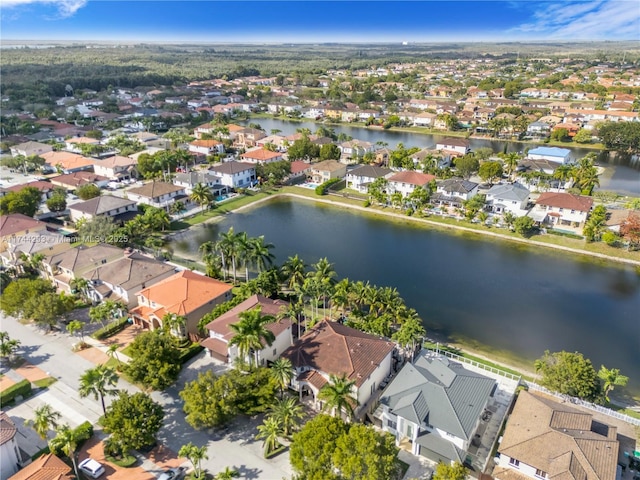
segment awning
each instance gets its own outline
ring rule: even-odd
[[[540,211],[532,210],[526,215],[531,218],[536,222],[538,222],[543,223],[547,217],[547,213],[543,211]]]

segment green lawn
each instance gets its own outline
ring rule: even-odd
[[[41,388],[46,388],[48,387],[57,381],[57,379],[52,377],[48,377],[46,378],[34,381],[33,383],[36,387]]]

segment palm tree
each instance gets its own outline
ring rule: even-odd
[[[275,256],[269,251],[274,248],[274,245],[270,243],[265,243],[263,235],[250,240],[251,249],[250,254],[251,261],[256,265],[258,272],[262,272],[272,265]]]
[[[80,378],[80,385],[78,391],[81,399],[92,395],[96,401],[100,397],[103,413],[106,416],[106,409],[104,399],[105,395],[116,395],[118,390],[110,387],[115,387],[118,381],[118,377],[114,369],[105,365],[99,365],[86,371]]]
[[[282,276],[287,280],[285,280],[287,288],[292,292],[297,291],[299,287],[301,287],[305,280],[307,266],[303,260],[299,258],[297,254],[296,255],[287,259],[281,267]]]
[[[75,453],[77,446],[77,433],[66,424],[57,428],[57,432],[56,437],[52,439],[50,443],[52,450],[61,450],[65,455],[71,459],[75,472],[76,478],[80,478],[78,471],[75,457]]]
[[[606,399],[609,403],[610,400],[608,394],[617,386],[625,386],[630,378],[620,374],[620,369],[609,369],[602,365],[598,373],[598,377],[603,381],[604,393]]]
[[[61,418],[61,414],[53,409],[49,404],[45,404],[33,410],[35,416],[33,420],[28,420],[25,424],[32,425],[37,434],[44,440],[46,440],[49,430],[57,427],[57,421]]]
[[[576,171],[574,167],[570,165],[563,164],[557,167],[553,174],[553,178],[558,180],[562,182],[564,186],[568,180],[574,178],[575,180]]]
[[[392,339],[406,352],[409,351],[413,354],[416,349],[416,345],[425,337],[426,333],[421,321],[418,317],[416,312],[416,315],[410,317],[403,321],[399,329],[392,335]]]
[[[73,291],[80,294],[81,298],[86,299],[88,298],[88,292],[89,282],[84,278],[78,277],[71,280],[70,285]]]
[[[512,212],[506,211],[505,211],[502,216],[505,223],[510,229],[514,223],[516,218],[514,214]]]
[[[274,317],[270,315],[262,315],[260,306],[239,314],[240,322],[228,326],[235,334],[229,342],[229,346],[237,345],[240,357],[249,359],[249,366],[251,369],[252,363],[252,359],[251,352],[255,355],[256,366],[259,362],[258,358],[260,350],[264,347],[262,341],[270,347],[275,339],[275,334],[266,328],[266,325],[275,321]]]
[[[163,316],[162,321],[163,328],[164,328],[172,334],[178,337],[183,337],[184,335],[183,330],[186,324],[187,320],[185,316],[168,313]]]
[[[318,399],[323,401],[322,411],[337,412],[341,418],[343,410],[351,420],[355,416],[354,407],[358,407],[358,402],[353,396],[353,388],[356,382],[348,379],[344,373],[339,376],[330,373],[330,381],[323,386],[318,395]]]
[[[234,284],[236,281],[236,270],[238,257],[240,250],[240,236],[234,232],[233,227],[230,227],[227,233],[220,233],[220,239],[218,243],[218,249],[223,257],[223,266],[225,263],[225,258],[231,262],[233,275]]]
[[[240,475],[238,471],[232,468],[227,466],[223,471],[218,473],[215,477],[215,480],[231,480],[234,478],[238,478]]]
[[[517,152],[512,152],[504,155],[503,157],[503,161],[505,165],[508,174],[511,181],[512,178],[512,174],[515,172],[519,162],[520,157]]]
[[[351,306],[352,290],[350,281],[346,278],[339,281],[335,286],[333,293],[331,297],[331,304],[337,306],[335,307],[340,308],[342,314],[344,315],[345,309]]]
[[[191,196],[190,194],[190,199],[198,204],[202,207],[204,205],[209,205],[213,199],[213,195],[209,187],[201,183],[197,183],[197,184],[193,186]]]
[[[119,367],[121,364],[121,362],[117,353],[119,345],[116,343],[112,343],[109,347],[106,352],[107,356],[111,358],[115,358],[117,361]]]
[[[326,296],[331,294],[331,286],[336,283],[335,277],[337,275],[333,266],[326,257],[322,258],[316,263],[312,265],[312,271],[308,275],[316,279],[318,284],[318,293],[323,297],[323,308],[326,308]]]
[[[207,446],[197,447],[193,443],[189,442],[188,444],[182,446],[178,452],[178,456],[187,458],[192,464],[194,468],[194,474],[195,478],[200,478],[203,472],[201,464],[202,460],[206,460],[209,458],[207,454]]]
[[[21,344],[20,340],[10,338],[8,332],[2,331],[0,333],[0,358],[4,359],[10,357],[15,354]]]
[[[281,398],[284,398],[284,391],[287,387],[292,379],[294,374],[293,366],[290,360],[285,358],[280,357],[274,361],[271,365],[270,370],[271,375],[278,383],[280,387],[281,391]]]
[[[303,411],[302,407],[295,398],[288,398],[286,399],[276,400],[271,409],[271,414],[279,423],[282,428],[284,437],[289,437],[297,428],[299,424],[299,420],[303,418]]]
[[[265,457],[279,446],[279,438],[282,433],[282,427],[277,419],[271,416],[269,416],[264,419],[263,424],[257,427],[259,432],[256,436],[256,439],[264,439],[264,453]]]

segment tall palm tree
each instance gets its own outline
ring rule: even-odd
[[[353,284],[346,278],[339,281],[335,286],[333,293],[331,297],[331,303],[341,310],[341,313],[344,315],[346,309],[351,306],[351,292],[352,290],[351,285]]]
[[[0,357],[2,359],[11,357],[18,349],[21,343],[20,340],[10,338],[8,332],[2,331],[0,333]]]
[[[178,452],[178,456],[186,458],[191,462],[194,468],[194,474],[195,478],[201,478],[203,471],[201,464],[202,460],[206,460],[209,458],[207,454],[207,446],[197,447],[193,443],[189,442],[188,444],[182,446]]]
[[[192,187],[192,192],[190,195],[191,200],[197,203],[201,206],[208,205],[213,201],[213,195],[209,187],[201,183],[198,183]]]
[[[235,478],[238,478],[240,475],[238,471],[232,468],[227,466],[223,471],[218,473],[214,478],[216,479],[214,480],[231,480]]]
[[[275,257],[270,250],[274,248],[274,245],[270,243],[265,243],[264,236],[260,236],[250,240],[251,246],[251,260],[255,265],[259,273],[262,272],[272,265]]]
[[[71,459],[73,465],[76,478],[80,478],[77,467],[75,456],[77,445],[77,433],[66,424],[57,428],[57,432],[56,437],[51,440],[50,444],[53,450],[61,450],[67,457]]]
[[[263,346],[263,341],[270,347],[275,339],[275,335],[270,330],[266,328],[266,325],[275,321],[274,317],[270,315],[262,315],[260,306],[239,314],[240,322],[229,325],[230,329],[235,333],[229,342],[230,346],[237,345],[241,358],[248,358],[250,369],[252,365],[252,352],[257,366],[259,362],[259,353]]]
[[[61,414],[53,409],[49,404],[45,404],[40,407],[34,409],[34,418],[25,422],[29,425],[32,425],[37,434],[44,440],[46,440],[49,430],[57,427],[57,421],[61,418]]]
[[[275,417],[269,416],[264,419],[263,424],[257,427],[259,432],[256,436],[256,439],[264,439],[264,455],[266,456],[277,448],[279,444],[279,438],[283,432],[279,421]]]
[[[99,365],[86,371],[80,378],[80,384],[78,392],[81,398],[92,396],[97,400],[99,397],[103,410],[103,414],[106,415],[106,409],[104,399],[105,395],[116,395],[119,390],[109,387],[115,387],[118,381],[118,377],[114,369],[105,365]]]
[[[403,321],[399,329],[393,333],[392,338],[404,351],[413,355],[419,342],[425,337],[426,333],[421,321],[416,314]]]
[[[180,338],[184,337],[183,329],[186,325],[187,320],[185,316],[168,313],[163,316],[162,321],[162,326],[168,331],[172,334]]]
[[[239,232],[236,237],[238,257],[238,264],[244,266],[245,270],[245,282],[249,282],[249,267],[252,261],[252,245],[250,240],[246,232]]]
[[[296,254],[296,255],[287,259],[281,267],[281,272],[286,282],[286,286],[291,292],[295,292],[304,282],[307,266],[303,260]]]
[[[109,347],[106,352],[107,356],[111,358],[115,358],[117,361],[119,366],[121,365],[121,361],[117,353],[119,345],[116,343],[112,343]]]
[[[504,155],[503,157],[503,161],[505,165],[507,174],[508,174],[510,181],[512,178],[512,174],[516,171],[520,158],[519,154],[515,152],[511,152]]]
[[[271,409],[271,414],[279,423],[282,428],[284,437],[288,437],[298,428],[299,420],[303,418],[303,408],[295,398],[285,398],[287,399],[276,400]]]
[[[358,406],[358,402],[353,395],[353,389],[356,382],[348,379],[344,373],[339,376],[330,373],[330,381],[323,386],[318,395],[318,399],[324,402],[322,409],[323,412],[337,412],[341,418],[344,410],[349,419],[353,419],[355,415],[354,408]]]
[[[564,184],[574,177],[575,180],[576,170],[573,166],[564,164],[557,167],[553,174],[553,178],[559,180]]]
[[[271,364],[270,371],[271,376],[276,380],[280,387],[281,391],[281,398],[284,398],[284,391],[287,387],[292,379],[294,375],[293,365],[289,359],[284,358],[280,357]]]
[[[88,291],[89,283],[86,279],[81,277],[78,277],[71,280],[70,285],[72,290],[80,294],[81,298],[86,299],[88,298]]]
[[[233,227],[230,227],[228,231],[219,235],[220,239],[218,243],[218,249],[223,257],[223,264],[226,269],[225,261],[229,261],[232,266],[234,284],[237,278],[236,271],[238,257],[240,246],[240,239],[239,235],[235,233]]]
[[[276,317],[276,320],[279,322],[288,318],[291,322],[296,324],[298,329],[298,336],[300,336],[300,325],[301,317],[303,313],[303,305],[299,302],[290,302],[282,306],[279,312]],[[291,331],[290,338],[291,343],[292,345],[294,340],[293,335],[293,328],[289,330]]]
[[[609,397],[609,393],[617,386],[625,386],[630,378],[620,374],[620,369],[609,369],[602,365],[598,373],[598,377],[603,381],[604,394],[607,401],[610,401]]]

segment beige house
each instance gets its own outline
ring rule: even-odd
[[[335,160],[327,160],[313,165],[311,165],[311,174],[313,182],[321,184],[331,179],[338,178],[344,178],[346,175],[347,168],[346,164],[341,163]]]
[[[120,222],[132,219],[138,212],[137,203],[132,200],[122,198],[108,195],[96,197],[86,201],[77,203],[69,206],[70,217],[73,222],[83,219],[91,220],[98,216],[105,216],[110,217],[116,222]]]
[[[169,183],[158,181],[153,181],[138,187],[132,188],[127,191],[127,195],[128,199],[138,203],[142,203],[160,208],[167,208],[177,200],[187,195],[184,187],[174,185]]]

